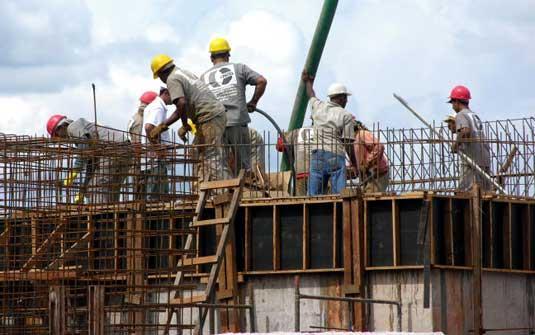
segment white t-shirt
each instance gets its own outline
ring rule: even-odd
[[[143,137],[143,143],[148,143],[147,135],[145,128],[145,124],[150,124],[156,127],[167,119],[167,113],[168,109],[164,101],[160,97],[156,97],[156,99],[147,106],[144,111],[143,125],[142,129]],[[170,142],[170,137],[169,130],[161,133],[160,137],[162,143]]]

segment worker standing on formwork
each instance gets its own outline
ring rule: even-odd
[[[310,168],[309,187],[308,193],[313,196],[326,193],[329,178],[331,182],[331,191],[335,194],[340,193],[345,186],[346,180],[346,175],[345,158],[346,152],[350,150],[348,146],[354,139],[353,116],[344,109],[347,103],[348,96],[351,95],[344,85],[337,83],[331,85],[328,90],[328,96],[331,100],[327,102],[322,101],[317,98],[313,89],[313,85],[314,77],[310,76],[305,69],[302,74],[302,79],[306,85],[306,91],[311,103],[314,135],[317,144],[312,147]]]
[[[104,154],[90,157],[82,155],[76,159],[72,169],[63,183],[64,186],[71,186],[81,172],[85,169],[85,177],[81,184],[81,188],[75,199],[75,203],[83,203],[86,194],[89,198],[89,202],[95,204],[104,204],[119,201],[121,187],[129,171],[132,161],[132,152],[130,142],[126,133],[109,128],[99,127],[83,118],[74,121],[63,115],[54,115],[47,121],[47,131],[53,137],[67,139],[76,139],[81,141],[76,146],[81,149],[89,149],[99,141],[112,143],[115,149],[122,149],[110,154]]]
[[[169,184],[167,167],[168,163],[167,158],[171,138],[168,130],[162,132],[156,137],[150,137],[149,135],[155,127],[167,120],[167,114],[168,110],[167,105],[171,105],[171,99],[170,94],[167,88],[162,87],[157,97],[146,107],[142,129],[143,133],[143,142],[148,145],[149,150],[147,154],[148,155],[143,172],[145,188],[145,192],[147,200],[162,200],[165,195],[169,194]]]
[[[459,85],[454,87],[451,92],[448,103],[452,104],[452,109],[457,113],[455,118],[456,140],[452,146],[452,152],[461,151],[474,161],[483,171],[490,175],[490,149],[488,143],[485,142],[485,136],[482,123],[480,119],[469,107],[469,101],[471,98],[471,94],[468,88]],[[474,169],[463,161],[461,164],[459,186],[462,191],[468,191],[474,182],[478,184],[482,191],[491,191],[491,183],[483,177]]]
[[[285,148],[282,137],[279,136],[276,147],[277,151],[282,152],[285,150],[293,150],[293,158],[296,177],[296,181],[295,192],[297,196],[307,196],[307,187],[310,171],[310,153],[313,148],[314,138],[314,132],[312,127],[304,127],[288,131],[284,134],[286,141],[290,148]]]
[[[226,125],[225,107],[215,96],[204,82],[200,80],[191,72],[181,69],[174,64],[171,57],[161,54],[154,57],[151,63],[151,67],[154,79],[159,78],[166,84],[170,94],[171,100],[176,107],[175,111],[163,122],[154,128],[148,136],[153,139],[157,139],[160,134],[168,129],[170,125],[181,119],[182,125],[178,133],[180,138],[185,142],[187,141],[187,134],[192,128],[188,123],[189,117],[196,126],[196,134],[194,144],[198,146],[200,160],[204,164],[201,176],[203,181],[229,178],[230,173],[227,160],[225,159],[222,146],[223,142],[223,136]]]
[[[144,114],[145,108],[159,95],[155,92],[151,91],[147,91],[140,96],[139,100],[140,104],[136,113],[132,117],[127,126],[127,131],[129,135],[129,138],[132,143],[141,143],[141,136],[143,132],[143,126]]]
[[[362,188],[365,193],[385,192],[389,183],[389,164],[385,153],[384,146],[361,122],[354,120],[355,137],[355,141],[353,145],[355,160],[355,171],[359,176],[359,178],[362,182]]]
[[[263,95],[268,81],[261,75],[242,63],[233,63],[229,62],[231,48],[227,40],[223,38],[215,38],[211,40],[209,47],[210,57],[213,67],[208,70],[201,76],[201,80],[207,84],[210,89],[221,102],[225,105],[226,111],[227,121],[224,138],[224,142],[230,149],[235,160],[235,165],[231,167],[235,176],[239,173],[240,169],[244,169],[247,176],[251,170],[251,140],[248,128],[248,125],[251,121],[249,113],[254,112],[259,101]],[[246,85],[256,86],[253,96],[250,101],[246,104]]]

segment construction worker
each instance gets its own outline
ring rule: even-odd
[[[254,112],[258,103],[264,92],[268,81],[261,75],[251,69],[247,65],[240,63],[233,63],[229,62],[231,48],[227,40],[223,38],[215,38],[211,40],[209,47],[210,57],[213,67],[208,70],[201,76],[201,80],[207,84],[210,89],[215,95],[226,107],[227,123],[225,131],[224,140],[225,145],[228,145],[235,158],[235,166],[230,168],[236,176],[241,168],[248,172],[252,169],[250,160],[251,150],[251,140],[249,134],[248,125],[251,121],[249,113]],[[250,101],[246,103],[246,85],[250,85],[255,86],[255,91]]]
[[[330,178],[331,186],[331,192],[335,194],[340,192],[345,187],[346,179],[346,174],[345,159],[346,151],[350,150],[347,145],[352,142],[354,137],[353,120],[353,116],[344,109],[347,103],[348,96],[351,94],[344,85],[337,83],[332,84],[328,90],[328,96],[331,101],[322,101],[317,98],[313,89],[314,77],[308,74],[306,70],[303,69],[302,78],[306,86],[306,91],[309,98],[312,110],[311,116],[313,121],[314,137],[317,144],[312,147],[310,168],[309,185],[308,193],[313,196],[326,193],[328,182]]]
[[[157,97],[146,107],[142,129],[143,133],[143,140],[149,147],[148,155],[145,168],[143,172],[146,196],[147,200],[162,200],[169,192],[169,184],[167,167],[168,163],[167,159],[168,149],[171,140],[170,135],[168,130],[162,132],[156,137],[152,137],[148,136],[154,128],[167,120],[168,105],[172,104],[170,94],[167,88],[162,87]]]
[[[140,104],[136,113],[132,117],[127,126],[127,131],[129,135],[129,138],[132,143],[141,143],[141,135],[143,131],[142,126],[143,128],[143,117],[145,108],[159,95],[155,92],[151,91],[147,91],[142,94],[139,99]]]
[[[309,178],[310,164],[310,153],[313,148],[314,138],[314,132],[312,127],[305,127],[286,132],[284,134],[287,144],[291,147],[286,149],[293,149],[292,154],[294,162],[294,166],[296,175],[296,186],[295,190],[297,196],[303,196],[307,195],[307,186]],[[277,151],[283,152],[285,149],[282,138],[279,136],[276,147]]]
[[[450,103],[456,114],[455,119],[456,139],[452,147],[453,152],[461,151],[467,156],[484,171],[490,174],[490,149],[488,143],[485,142],[485,136],[483,128],[483,124],[479,117],[469,108],[469,101],[471,98],[471,94],[468,88],[460,85],[454,87],[450,94],[448,103]],[[484,177],[469,165],[462,161],[461,163],[459,187],[462,191],[468,191],[474,182],[480,186],[482,191],[491,191],[491,182]]]
[[[178,132],[179,136],[185,143],[188,139],[187,134],[192,128],[188,123],[189,117],[196,126],[196,133],[194,144],[198,146],[198,152],[200,160],[204,164],[202,173],[200,173],[201,181],[221,179],[228,179],[230,172],[222,148],[224,131],[226,126],[226,115],[224,105],[218,100],[205,83],[198,79],[193,73],[179,68],[173,63],[173,59],[166,55],[161,54],[154,57],[151,63],[151,67],[154,79],[159,78],[166,84],[169,91],[172,103],[176,106],[176,110],[163,122],[151,130],[149,137],[155,139],[172,124],[181,119],[182,125]]]
[[[95,146],[97,142],[107,142],[112,145],[114,150],[112,154],[96,150],[89,156],[82,154],[77,158],[63,185],[69,187],[74,183],[80,173],[85,170],[84,178],[81,184],[80,191],[75,198],[75,203],[83,203],[85,195],[89,197],[89,203],[97,204],[116,202],[120,200],[120,190],[130,168],[132,160],[132,152],[130,142],[126,133],[106,127],[98,127],[94,124],[82,118],[74,121],[63,115],[54,115],[47,121],[47,131],[52,137],[66,139],[74,139],[79,140],[76,146],[80,149],[89,149]]]
[[[450,114],[442,121],[445,122],[449,131],[454,135],[456,134],[456,127],[455,120],[456,114]]]
[[[353,145],[355,161],[354,164],[356,172],[362,184],[361,187],[365,193],[385,192],[389,183],[389,164],[385,153],[384,147],[361,122],[354,120],[355,137],[355,141]]]

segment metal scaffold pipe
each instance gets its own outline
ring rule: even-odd
[[[488,181],[493,184],[500,193],[504,194],[506,193],[502,186],[492,179],[490,175],[488,174],[468,156],[461,151],[458,152],[459,157],[468,165],[475,170]],[[426,127],[430,129],[430,131],[442,141],[444,142],[446,141],[440,133],[439,133],[424,119],[411,107],[408,104],[403,98],[394,93],[393,96],[408,110],[422,122]]]
[[[304,68],[313,76],[316,74],[319,64],[337,7],[338,0],[325,0],[322,9],[310,47],[307,56]],[[288,128],[288,130],[293,130],[302,127],[306,111],[308,100],[306,94],[306,89],[304,83],[300,80]],[[283,170],[288,170],[288,165],[286,161],[283,161]]]

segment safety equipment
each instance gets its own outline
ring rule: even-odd
[[[166,124],[162,123],[156,127],[152,129],[149,135],[149,139],[154,140],[158,140],[159,137],[161,133],[165,131],[169,128]]]
[[[153,73],[153,78],[157,80],[158,76],[159,71],[167,65],[174,61],[173,60],[170,56],[163,54],[159,54],[155,56],[154,56],[151,63],[151,69]]]
[[[71,171],[65,180],[64,179],[63,185],[66,187],[71,186],[78,175],[79,174],[78,171],[72,171],[72,173]]]
[[[188,124],[190,128],[190,132],[194,135],[196,135],[196,126],[192,120],[188,118],[187,123]]]
[[[456,114],[450,114],[442,121],[447,123],[450,122],[454,122],[456,118]]]
[[[332,97],[337,95],[344,94],[348,96],[352,95],[351,94],[347,89],[345,85],[338,83],[334,83],[329,86],[327,95],[328,97]]]
[[[151,91],[147,91],[142,94],[139,99],[140,101],[141,102],[145,104],[149,104],[159,95],[155,92]]]
[[[215,38],[211,40],[209,47],[209,52],[212,54],[217,54],[231,51],[230,45],[229,44],[227,40],[223,38]]]
[[[54,133],[56,129],[63,121],[67,119],[67,117],[66,116],[57,114],[50,117],[47,123],[47,133],[48,131],[49,135],[54,136]]]
[[[450,103],[454,100],[466,100],[466,101],[471,99],[471,94],[468,88],[464,86],[460,85],[454,87],[451,91],[449,98],[451,100],[447,101]]]

